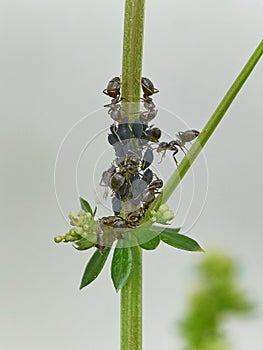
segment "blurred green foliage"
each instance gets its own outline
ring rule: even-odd
[[[195,291],[190,295],[188,303],[188,309],[184,318],[179,323],[179,329],[181,334],[185,340],[185,350],[231,350],[226,340],[223,328],[226,318],[234,315],[244,315],[250,312],[255,307],[247,298],[245,292],[240,289],[236,281],[237,273],[237,269],[236,265],[232,259],[222,253],[208,253],[197,267],[199,281],[199,285]]]

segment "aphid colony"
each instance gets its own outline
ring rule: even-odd
[[[142,99],[144,110],[137,112],[129,112],[125,111],[126,101],[121,96],[121,81],[119,77],[113,77],[109,82],[103,93],[111,97],[111,103],[104,106],[108,108],[108,113],[114,122],[110,127],[110,131],[108,135],[108,141],[113,148],[116,157],[109,168],[103,172],[100,185],[110,189],[112,197],[112,209],[115,215],[99,219],[98,240],[98,247],[105,246],[105,228],[111,228],[111,233],[109,236],[113,235],[113,228],[115,233],[115,238],[121,238],[124,231],[129,227],[136,227],[144,216],[146,211],[154,200],[163,186],[163,182],[150,168],[154,158],[154,149],[158,153],[162,153],[162,159],[168,150],[173,151],[173,157],[177,165],[175,156],[180,149],[185,153],[185,143],[192,141],[198,136],[199,132],[196,130],[189,130],[177,133],[177,139],[169,142],[159,142],[161,135],[161,131],[159,128],[149,124],[157,115],[157,110],[152,98],[152,95],[159,92],[148,78],[142,77],[141,84],[143,95]],[[125,218],[121,217],[119,213],[123,213]],[[132,118],[128,117],[132,114]]]

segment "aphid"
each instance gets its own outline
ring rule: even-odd
[[[109,108],[108,113],[113,120],[117,122],[122,122],[123,118],[121,112],[121,105],[112,103],[106,106],[110,107]]]
[[[147,187],[147,182],[140,178],[132,182],[132,196],[130,200],[133,204],[137,205],[139,204],[141,199],[141,195],[143,194]]]
[[[155,105],[151,99],[149,102],[149,97],[147,101],[144,101],[144,105],[145,111],[140,113],[140,120],[144,123],[148,123],[155,118],[158,112],[158,111],[155,107]]]
[[[117,133],[120,139],[120,140],[124,141],[125,140],[129,140],[131,136],[131,132],[129,126],[129,124],[127,123],[120,123],[118,126],[118,128]]]
[[[153,176],[153,171],[152,173],[151,169],[148,168],[144,173],[142,177],[142,181],[143,180],[148,184],[150,184],[152,182]]]
[[[145,152],[143,156],[143,157],[141,165],[141,169],[144,170],[150,166],[152,164],[153,160],[153,153],[152,149],[148,148]]]
[[[108,83],[107,88],[103,90],[103,93],[110,97],[112,97],[112,100],[110,105],[105,105],[107,108],[107,106],[111,106],[111,104],[116,104],[121,101],[120,96],[120,92],[121,82],[120,77],[113,77]]]
[[[115,196],[113,197],[112,198],[112,209],[115,215],[119,215],[121,211],[121,200]]]
[[[140,121],[142,120],[135,120],[133,124],[132,125],[132,130],[133,134],[136,138],[140,138],[142,136],[144,129],[144,124]]]
[[[111,143],[109,144],[113,146],[118,142],[118,138],[113,134],[108,134],[108,142]]]

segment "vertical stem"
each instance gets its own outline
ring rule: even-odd
[[[144,13],[144,6],[145,0],[126,0],[125,10],[124,27],[123,52],[122,81],[122,95],[124,102],[139,102],[140,98],[143,45]],[[121,350],[142,350],[142,251],[139,246],[131,247],[132,251],[133,263],[131,273],[128,281],[121,291]],[[135,107],[132,105],[131,110]]]
[[[142,251],[139,246],[135,247],[132,247],[133,264],[130,276],[128,281],[121,291],[121,350],[142,350]]]
[[[134,102],[139,101],[140,95],[140,86],[142,66],[143,44],[144,16],[144,0],[126,0],[125,10],[124,27],[123,50],[122,80],[122,96],[126,101],[130,102]]]

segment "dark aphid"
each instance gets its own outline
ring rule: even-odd
[[[113,134],[109,134],[108,137],[108,143],[109,141],[110,145],[114,145],[115,144],[118,142],[118,138]]]
[[[142,181],[143,180],[148,184],[150,184],[152,182],[153,176],[153,171],[152,173],[151,169],[147,169],[144,173],[142,177]]]
[[[103,93],[112,98],[112,103],[115,104],[119,102],[120,100],[120,92],[121,82],[120,77],[113,77],[108,83],[107,88],[103,90]]]
[[[118,190],[122,187],[125,182],[126,179],[125,178],[121,173],[116,172],[110,177],[109,186],[113,191],[117,191]]]
[[[140,139],[139,138],[140,145],[141,147],[146,146],[149,142],[150,141],[149,136],[144,133],[143,133]]]
[[[118,127],[118,135],[121,140],[129,140],[131,136],[130,127],[129,129],[129,124],[127,123],[120,123]]]
[[[144,124],[140,121],[142,120],[136,120],[132,125],[132,130],[133,134],[136,138],[140,138],[142,136],[144,129]]]
[[[125,161],[127,153],[128,153],[129,149],[126,142],[125,143],[119,142],[115,144],[114,143],[114,148],[116,157],[117,157],[116,161],[117,165],[120,165]]]
[[[130,181],[132,184],[135,180],[136,181],[140,179],[140,175],[138,174],[134,174],[130,176]]]
[[[146,101],[151,101],[151,98],[148,97],[154,94],[159,92],[159,90],[155,88],[153,84],[150,79],[146,78],[147,77],[142,77],[141,82],[143,92],[143,96]]]
[[[147,183],[147,182],[141,179],[139,179],[137,180],[132,182],[132,198],[136,200],[137,199],[139,198],[146,189],[148,184]]]
[[[120,199],[127,199],[129,195],[130,191],[130,184],[129,186],[128,182],[125,182],[120,188],[119,190],[115,192],[115,196]]]
[[[153,152],[150,148],[146,150],[143,156],[141,167],[142,170],[144,170],[150,166],[152,164],[153,160]]]
[[[178,132],[177,136],[182,143],[185,144],[185,143],[193,141],[200,133],[199,131],[193,129],[191,130],[187,130],[183,132]]]
[[[145,134],[150,138],[148,139],[152,142],[156,142],[160,139],[161,135],[161,130],[159,128],[155,127],[153,128],[151,128],[145,131]]]
[[[136,163],[139,163],[139,161],[142,157],[142,150],[140,146],[140,139],[134,139],[128,142],[127,141],[128,153],[134,154],[135,155],[133,156],[137,158]],[[135,161],[135,158],[134,159]]]
[[[119,215],[121,211],[121,200],[118,198],[114,196],[112,199],[112,209],[115,215]]]

